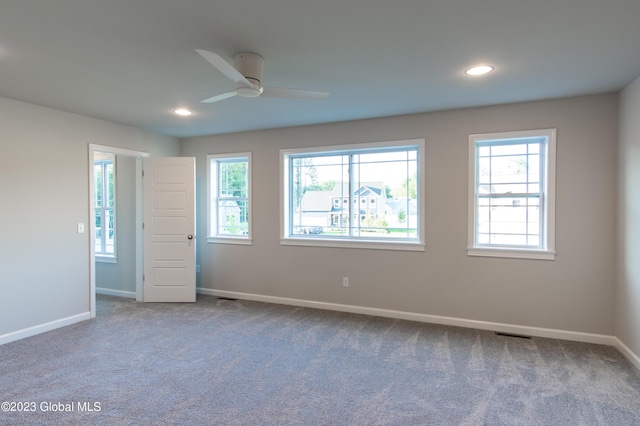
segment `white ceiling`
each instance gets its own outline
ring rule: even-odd
[[[169,135],[183,137],[395,115],[456,108],[616,91],[640,75],[640,0],[626,0],[178,0],[0,0],[0,96],[129,125]],[[212,50],[231,62],[235,52],[252,51],[265,57],[264,85],[327,91],[332,94],[321,100],[307,100],[236,97],[208,105],[199,101],[234,88],[234,84],[197,54],[195,49]],[[471,78],[462,73],[468,66],[489,62],[496,70],[488,76]],[[176,107],[187,107],[195,113],[184,119],[171,113]]]

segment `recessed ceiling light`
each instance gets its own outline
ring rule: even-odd
[[[494,69],[492,66],[484,65],[478,65],[480,66],[475,66],[466,70],[465,73],[466,74],[470,76],[476,76],[485,74],[490,72]]]
[[[183,108],[174,110],[174,113],[181,116],[188,116],[192,114],[192,112],[186,109],[181,109]]]

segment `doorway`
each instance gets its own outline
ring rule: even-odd
[[[120,188],[121,192],[130,194],[127,202],[129,211],[135,210],[134,217],[129,227],[129,241],[134,244],[121,245],[124,250],[130,250],[123,258],[134,259],[132,264],[127,267],[132,270],[135,277],[135,297],[136,301],[142,301],[143,291],[142,275],[143,267],[143,245],[142,224],[143,220],[142,173],[142,158],[149,157],[149,153],[99,145],[89,144],[89,182],[90,194],[89,198],[90,210],[89,220],[90,248],[89,270],[90,274],[90,308],[91,318],[96,317],[96,283],[97,257],[106,264],[114,264],[118,262],[118,248],[117,237],[118,215],[113,216],[117,206],[109,202],[110,191],[118,191],[115,180],[110,184],[108,175],[110,161],[117,177],[117,167],[119,163],[127,174],[134,174],[129,179],[120,181],[127,185]],[[120,290],[113,290],[113,294],[122,295],[128,293]]]

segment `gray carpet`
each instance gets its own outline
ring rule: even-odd
[[[499,336],[491,332],[256,302],[223,300],[200,295],[196,304],[142,304],[126,299],[98,296],[98,318],[30,338],[0,346],[0,401],[35,403],[36,412],[0,412],[0,424],[68,424],[311,425],[640,425],[640,373],[613,347],[539,338],[527,339]],[[48,411],[60,406],[73,412]]]

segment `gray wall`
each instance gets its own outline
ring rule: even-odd
[[[198,240],[199,286],[204,288],[454,317],[459,318],[609,335],[614,334],[614,307],[616,231],[617,139],[617,93],[547,101],[439,112],[369,120],[186,139],[182,141],[182,155],[197,157]],[[414,252],[281,246],[279,242],[279,149],[310,147],[424,137],[426,141],[426,252]],[[557,261],[466,257],[468,134],[534,129],[557,128]],[[253,152],[253,246],[206,244],[206,154]],[[350,276],[350,288],[342,287],[342,276]]]
[[[135,188],[136,180],[135,171],[136,161],[134,157],[116,156],[116,245],[117,263],[109,263],[97,261],[95,270],[96,288],[135,293],[129,296],[135,298],[136,286],[135,266],[136,260],[135,239],[136,193]]]
[[[0,260],[0,335],[89,312],[89,233],[77,234],[76,225],[82,221],[89,230],[88,144],[92,143],[149,152],[153,155],[179,155],[179,143],[175,139],[156,135],[129,127],[11,100],[0,97],[0,115],[2,122],[0,129]]]
[[[620,101],[619,174],[619,216],[618,279],[616,296],[616,322],[615,335],[636,354],[640,355],[640,77],[622,91]]]

